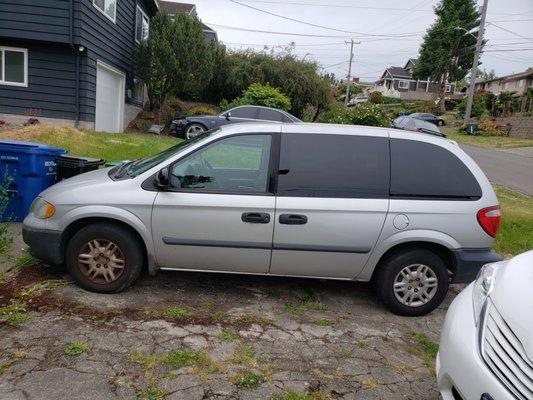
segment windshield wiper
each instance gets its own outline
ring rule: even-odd
[[[129,170],[129,169],[137,163],[142,160],[141,158],[136,160],[135,160],[124,163],[120,165],[118,170],[114,173],[114,178],[118,179],[123,177]]]

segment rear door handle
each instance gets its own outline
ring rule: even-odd
[[[252,212],[242,213],[241,220],[244,222],[253,223],[257,223],[266,224],[270,222],[270,214],[266,213]]]
[[[279,217],[279,223],[281,224],[294,225],[303,225],[307,223],[307,218],[305,215],[291,214],[281,214]]]

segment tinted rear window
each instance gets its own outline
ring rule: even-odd
[[[282,122],[282,114],[278,111],[265,108],[260,108],[259,111],[258,115],[258,119],[263,120],[267,120],[271,121]]]
[[[460,159],[451,152],[439,146],[428,143],[410,140],[392,139],[390,143],[391,147],[391,184],[390,195],[397,197],[407,197],[455,199],[476,199],[482,196],[481,188],[473,175]]]
[[[330,197],[361,198],[384,198],[388,197],[390,169],[388,138],[343,135],[297,134],[282,134],[280,161],[280,174],[278,180],[278,194],[282,196]]]
[[[231,114],[231,116],[236,118],[240,118],[257,119],[258,109],[257,107],[239,107],[234,109],[230,110]]]

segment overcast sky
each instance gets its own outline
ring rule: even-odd
[[[403,66],[408,59],[417,57],[423,35],[435,18],[432,7],[439,0],[234,0],[188,0],[182,1],[196,4],[199,17],[205,23],[212,26],[218,33],[219,39],[232,49],[247,49],[262,50],[264,46],[281,46],[295,41],[295,55],[315,60],[328,71],[339,77],[347,76],[349,47],[343,42],[352,38],[362,43],[356,45],[352,74],[366,81],[373,81],[379,78],[384,69],[392,65]],[[489,41],[481,60],[483,64],[480,68],[494,69],[499,76],[522,71],[533,65],[533,0],[489,0],[487,21],[493,23],[487,26],[486,37]],[[267,13],[276,14],[319,26],[312,26],[281,18]],[[228,29],[221,26],[243,29],[244,30]],[[271,33],[254,32],[254,30],[267,31]],[[289,33],[293,35],[282,35],[276,33]],[[260,9],[269,13],[256,10],[249,7]]]

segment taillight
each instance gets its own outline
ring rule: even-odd
[[[496,236],[500,226],[502,214],[500,206],[492,206],[478,211],[477,215],[477,219],[480,225],[487,234],[494,238]]]

